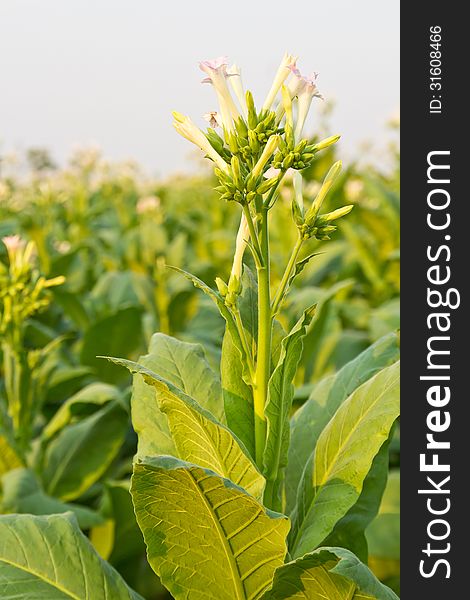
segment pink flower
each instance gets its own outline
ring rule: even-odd
[[[233,121],[239,118],[240,114],[232,97],[226,81],[227,77],[230,76],[227,72],[227,57],[222,56],[215,59],[201,62],[199,64],[200,69],[205,72],[208,76],[203,82],[208,82],[212,84],[216,92],[219,104],[221,118],[224,128],[228,131],[233,130]]]
[[[17,234],[13,235],[2,237],[2,242],[3,242],[8,252],[14,252],[24,247],[25,241]]]

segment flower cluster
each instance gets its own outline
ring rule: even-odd
[[[320,215],[320,206],[342,167],[340,162],[333,165],[310,208],[305,211],[303,195],[301,171],[310,166],[317,153],[337,142],[340,136],[333,136],[316,143],[311,142],[302,134],[314,98],[321,98],[316,85],[317,75],[303,76],[297,65],[297,57],[285,54],[274,77],[271,87],[261,108],[257,109],[251,92],[244,90],[240,68],[235,65],[229,68],[226,56],[198,64],[207,77],[202,81],[212,85],[217,97],[218,110],[209,112],[203,117],[210,125],[205,133],[188,118],[174,111],[174,126],[179,133],[199,147],[214,164],[214,171],[219,183],[216,188],[222,199],[239,203],[244,211],[237,240],[234,264],[228,285],[218,278],[217,286],[227,305],[233,306],[240,289],[240,277],[242,258],[247,245],[251,249],[258,266],[267,261],[261,248],[262,228],[268,211],[277,200],[282,180],[288,171],[293,174],[294,194],[292,201],[292,213],[301,240],[311,239],[326,240],[337,227],[331,223],[349,212],[352,207],[347,206],[332,212]]]
[[[205,134],[189,118],[174,112],[174,126],[180,134],[198,146],[215,164],[220,184],[218,189],[223,199],[249,204],[258,197],[258,208],[261,204],[259,198],[275,187],[288,169],[300,170],[309,166],[318,151],[336,142],[339,136],[334,137],[317,144],[309,144],[307,140],[302,138],[302,132],[313,97],[320,97],[316,85],[316,74],[310,77],[303,76],[296,65],[297,57],[287,54],[283,58],[261,109],[257,112],[252,94],[244,91],[240,68],[235,65],[229,68],[226,56],[202,62],[198,65],[207,76],[202,82],[212,84],[218,100],[218,111],[212,111],[203,116],[211,125]],[[265,173],[272,166],[280,172],[274,177],[266,178]]]

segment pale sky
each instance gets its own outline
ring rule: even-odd
[[[201,115],[217,107],[210,85],[199,84],[204,75],[198,68],[198,61],[224,55],[241,66],[245,88],[252,89],[258,104],[262,104],[280,59],[285,51],[301,56],[298,65],[307,73],[319,72],[318,86],[324,97],[335,102],[330,133],[342,133],[342,150],[351,156],[365,139],[379,144],[385,141],[385,123],[399,108],[399,0],[380,1],[374,0],[241,0],[229,2],[205,0],[0,0],[0,154],[33,146],[47,146],[56,160],[62,164],[76,145],[98,144],[108,158],[120,159],[134,158],[150,172],[161,175],[191,167],[189,142],[178,137],[171,125],[171,111],[175,109],[189,115],[202,126]],[[314,133],[318,108],[314,108],[305,129]]]

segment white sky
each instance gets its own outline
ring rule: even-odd
[[[190,166],[189,143],[177,136],[171,125],[171,109],[191,115],[201,125],[200,115],[217,107],[210,86],[199,83],[204,74],[198,70],[197,61],[226,54],[242,67],[245,87],[252,89],[259,104],[263,101],[279,61],[286,50],[300,56],[299,66],[306,72],[319,71],[318,87],[326,99],[335,101],[335,109],[331,119],[331,133],[342,133],[343,152],[352,154],[362,141],[384,142],[385,122],[399,107],[399,0],[380,1],[374,0],[241,0],[229,2],[200,0],[0,0],[0,153],[36,146],[47,146],[56,160],[62,163],[76,145],[99,144],[108,157],[116,159],[135,158],[150,172],[163,174]],[[314,110],[306,129],[314,132],[315,114]]]

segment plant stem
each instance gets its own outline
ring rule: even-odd
[[[289,281],[290,277],[295,266],[296,261],[301,247],[303,243],[303,238],[299,235],[296,243],[293,249],[287,265],[283,275],[282,279],[273,301],[272,312],[273,315],[277,314],[280,305],[284,297]]]
[[[268,235],[268,209],[263,209],[261,216],[261,249],[263,261],[262,266],[257,267],[258,281],[258,330],[257,361],[255,374],[254,397],[256,462],[261,469],[266,439],[266,426],[265,407],[268,390],[268,383],[270,375],[272,324],[270,300],[269,240]]]

